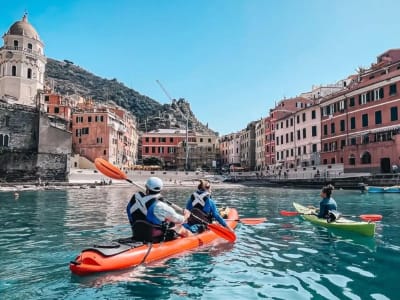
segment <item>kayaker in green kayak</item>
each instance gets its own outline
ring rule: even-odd
[[[334,189],[334,187],[330,184],[328,184],[328,185],[322,188],[320,195],[322,199],[319,204],[320,208],[315,211],[319,214],[316,214],[318,218],[322,218],[327,219],[331,218],[333,213],[334,214],[337,210],[337,205],[336,201],[332,198],[332,193]],[[314,208],[315,210],[315,207],[308,207],[310,208]]]

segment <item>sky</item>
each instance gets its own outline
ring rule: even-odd
[[[171,102],[169,98],[185,98],[190,104],[192,110],[199,120],[221,135],[242,130],[250,122],[267,116],[276,103],[285,98],[291,98],[311,90],[313,85],[332,84],[355,73],[358,66],[368,67],[376,61],[377,56],[389,49],[400,48],[400,1],[393,0],[302,0],[117,0],[109,1],[87,0],[52,0],[12,1],[0,0],[0,30],[2,34],[27,11],[29,21],[36,29],[45,45],[45,56],[60,60],[68,59],[77,65],[99,76],[110,79],[114,78],[142,94],[150,97],[163,104]],[[165,94],[155,80],[160,81],[169,95]]]

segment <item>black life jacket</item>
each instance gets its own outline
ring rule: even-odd
[[[175,239],[179,235],[173,230],[169,228],[175,224],[171,223],[169,224],[165,223],[158,225],[149,222],[156,219],[154,215],[149,216],[148,211],[152,205],[154,205],[157,200],[161,198],[161,193],[145,195],[145,194],[141,192],[137,192],[131,199],[129,205],[129,213],[131,216],[130,220],[132,229],[132,236],[135,241],[148,242],[152,242],[159,243],[157,242],[167,241]]]
[[[137,221],[141,220],[144,221],[149,221],[147,217],[147,214],[149,209],[155,202],[157,199],[161,198],[161,194],[154,194],[146,195],[142,192],[137,192],[139,193],[134,194],[131,199],[128,205],[129,212],[131,225]]]
[[[191,214],[186,222],[190,225],[206,223],[211,223],[213,219],[212,217],[211,210],[208,214],[204,210],[206,204],[209,199],[210,193],[205,191],[199,194],[198,191],[191,195],[192,207],[192,209]]]

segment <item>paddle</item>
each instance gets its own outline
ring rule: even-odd
[[[117,180],[125,180],[130,183],[138,187],[143,190],[146,188],[142,186],[127,178],[127,175],[121,170],[117,167],[113,165],[109,162],[102,158],[96,158],[94,163],[97,169],[104,175]],[[233,243],[236,239],[236,236],[234,232],[220,225],[207,223],[207,227],[219,236]],[[175,209],[180,211],[184,214],[184,209],[173,203],[169,201],[164,199],[164,202],[171,206]]]
[[[360,218],[365,221],[372,222],[374,222],[382,220],[382,215],[374,214],[364,214],[362,215],[357,216],[353,215],[340,215],[343,217],[351,217],[355,218],[356,217]],[[291,211],[281,210],[280,213],[283,216],[293,216],[302,215],[306,215],[308,214],[300,213],[295,211]],[[311,215],[310,213],[309,215]]]
[[[265,218],[241,218],[239,219],[225,219],[225,221],[234,221],[242,223],[248,225],[256,225],[264,222],[268,220]]]

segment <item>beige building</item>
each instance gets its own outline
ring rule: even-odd
[[[245,129],[241,131],[240,140],[240,151],[241,157],[240,162],[242,167],[248,170],[254,170],[255,166],[255,128],[256,122],[252,121],[254,122],[249,123]]]
[[[255,169],[260,171],[265,169],[265,146],[266,142],[265,133],[265,119],[262,119],[255,123]]]
[[[39,102],[39,92],[43,91],[45,67],[47,61],[44,55],[44,45],[35,29],[28,21],[26,13],[20,21],[15,22],[3,36],[4,46],[0,48],[0,99],[10,103],[16,103],[31,106],[37,106]]]

